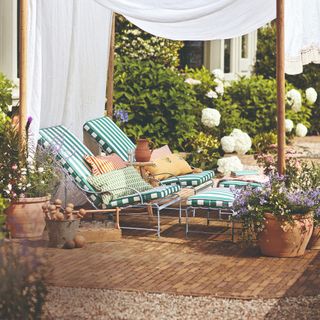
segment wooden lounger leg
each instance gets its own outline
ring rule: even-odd
[[[116,209],[116,228],[119,229],[120,229],[120,220],[119,222],[120,218],[119,217],[120,213],[120,209],[118,206]]]

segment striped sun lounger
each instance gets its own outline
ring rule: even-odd
[[[117,199],[112,199],[108,206],[104,204],[100,193],[93,188],[87,180],[91,173],[85,164],[83,157],[85,155],[92,155],[91,151],[85,146],[65,127],[60,125],[39,130],[40,134],[39,145],[53,153],[58,163],[59,163],[66,175],[70,177],[77,187],[82,190],[93,207],[97,209],[108,209],[122,207],[132,207],[136,206],[141,207],[153,207],[157,212],[158,224],[156,229],[125,227],[128,229],[154,230],[160,236],[160,211],[165,208],[174,203],[180,202],[180,198],[177,194],[181,187],[177,185],[168,185],[154,188],[137,194],[133,194]],[[178,215],[181,219],[181,208]]]
[[[136,147],[121,129],[108,117],[103,117],[87,121],[84,125],[84,129],[100,146],[102,150],[108,154],[115,153],[119,155],[124,161],[128,161],[128,150],[132,150]],[[193,188],[195,192],[206,188],[213,185],[214,172],[210,170],[199,173],[193,173],[176,177],[172,177],[161,181],[161,184],[170,185],[179,185],[185,188]]]

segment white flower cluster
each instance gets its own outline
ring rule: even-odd
[[[191,85],[197,85],[202,83],[200,82],[202,81],[191,78],[188,78],[184,81],[187,83]]]
[[[296,130],[296,135],[299,137],[305,137],[307,134],[308,130],[306,126],[301,123],[297,124],[296,128],[295,132]]]
[[[217,83],[217,87],[216,85],[215,90],[218,94],[223,95],[224,93],[224,85],[222,81],[220,79],[217,78],[213,80]]]
[[[295,112],[299,112],[301,109],[302,104],[302,100],[301,95],[299,91],[295,89],[291,89],[291,90],[287,92],[286,96],[288,104],[291,106],[293,111]]]
[[[231,173],[231,171],[243,170],[243,165],[240,160],[237,156],[231,156],[233,157],[228,157],[219,159],[217,163],[218,164],[218,168],[217,170],[225,175]]]
[[[311,104],[314,104],[316,102],[317,98],[317,93],[315,89],[311,87],[307,89],[306,90],[306,97],[307,101]]]
[[[204,125],[210,128],[212,128],[216,126],[219,126],[220,122],[221,115],[219,111],[215,109],[211,108],[206,108],[202,110],[202,116],[201,120]]]
[[[294,125],[293,121],[289,119],[285,119],[285,126],[286,132],[290,133],[294,127]]]
[[[211,90],[207,92],[206,95],[207,97],[212,99],[217,98],[218,98],[218,95],[215,91]]]
[[[214,69],[213,68],[212,73],[214,76],[216,78],[222,81],[224,80],[224,72],[220,69]]]
[[[230,135],[228,136],[224,136],[221,140],[221,145],[224,152],[229,153],[236,152],[241,155],[242,155],[249,151],[252,145],[252,142],[250,136],[246,133],[242,131],[239,129],[234,129]]]

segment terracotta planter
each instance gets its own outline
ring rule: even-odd
[[[41,237],[45,227],[45,217],[43,212],[42,207],[45,203],[49,202],[50,197],[46,197],[30,198],[21,198],[17,200],[12,202],[5,212],[7,216],[7,224],[13,238],[37,238]]]
[[[150,159],[151,155],[151,151],[149,147],[149,143],[147,139],[139,139],[137,145],[137,147],[135,151],[135,158],[137,162],[148,162]]]
[[[320,225],[318,225],[314,227],[312,235],[308,245],[308,249],[316,250],[320,250]]]
[[[302,256],[304,253],[313,231],[313,218],[312,214],[300,215],[293,215],[294,222],[290,223],[286,221],[279,221],[273,214],[267,213],[265,215],[265,227],[263,231],[258,234],[258,241],[262,255],[277,257],[293,257]]]

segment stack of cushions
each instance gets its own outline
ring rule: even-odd
[[[102,199],[104,204],[109,205],[111,200],[130,195],[137,193],[129,188],[132,188],[140,192],[146,191],[152,189],[152,186],[144,181],[139,174],[132,166],[121,169],[112,171],[96,176],[88,176],[87,180],[96,190],[100,191],[110,191],[110,193],[102,194]]]
[[[120,169],[122,169],[126,167],[126,163],[116,154],[110,154],[112,155],[104,156],[92,156],[94,155],[88,156],[89,155],[84,156],[84,159],[88,165],[89,165],[93,175],[96,176],[115,170]]]
[[[159,180],[163,180],[168,178],[172,176],[176,176],[188,174],[192,173],[193,171],[189,164],[180,156],[177,154],[172,154],[159,159],[153,160],[154,166],[149,166],[145,167],[147,171],[149,171],[155,178]]]

